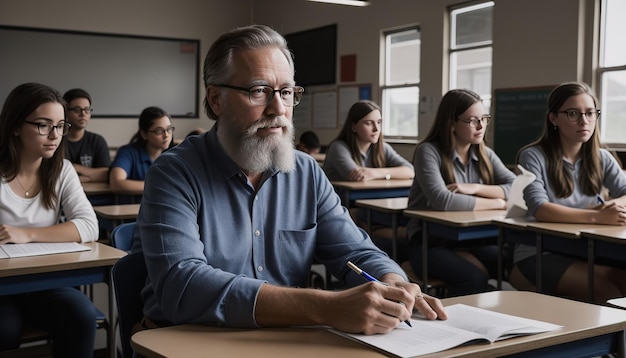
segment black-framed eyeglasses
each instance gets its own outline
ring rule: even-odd
[[[567,115],[567,119],[572,122],[576,122],[580,120],[584,114],[586,118],[589,122],[593,122],[597,120],[600,116],[601,112],[601,110],[597,109],[596,110],[586,111],[588,112],[583,112],[576,110],[569,110],[559,111],[556,113],[564,113]]]
[[[75,107],[69,108],[69,111],[71,111],[76,114],[79,115],[83,112],[86,114],[90,114],[93,112],[93,108],[89,107],[85,107],[83,108],[76,106],[78,107]]]
[[[57,125],[53,125],[49,123],[44,123],[29,121],[23,121],[26,123],[37,126],[39,135],[44,136],[49,136],[54,129],[58,135],[63,136],[67,135],[71,127],[71,123],[64,122]]]
[[[149,130],[148,132],[153,133],[157,135],[162,135],[166,132],[171,134],[172,133],[175,131],[175,127],[173,126],[169,126],[171,127],[164,128],[160,127],[153,130]]]
[[[254,105],[267,105],[273,98],[275,93],[279,92],[282,103],[286,106],[292,107],[298,105],[300,102],[305,89],[300,86],[294,86],[284,87],[277,90],[270,86],[262,85],[253,86],[248,88],[223,84],[217,84],[214,86],[227,88],[241,91],[248,92],[250,103]]]
[[[477,127],[479,122],[480,122],[481,126],[486,126],[490,124],[491,122],[491,115],[486,114],[481,116],[481,118],[471,117],[471,118],[467,120],[463,119],[457,119],[468,124],[470,128],[475,128]]]

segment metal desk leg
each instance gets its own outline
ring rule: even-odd
[[[590,302],[594,302],[594,274],[595,252],[595,245],[594,240],[588,238],[588,278],[589,296]]]
[[[428,232],[427,234],[428,229],[427,220],[422,220],[422,275],[423,287],[422,291],[426,293],[428,290],[428,269],[427,265],[428,253]]]
[[[500,228],[498,234],[498,246],[497,269],[498,270],[497,277],[497,290],[501,290],[502,288],[503,274],[503,264],[502,260],[503,252],[504,230],[503,228]]]
[[[537,250],[536,257],[536,287],[538,292],[542,292],[542,255],[543,257],[542,248],[542,236],[539,232],[536,235],[536,252]]]
[[[397,243],[398,237],[397,239],[398,222],[398,218],[396,213],[395,213],[393,214],[392,215],[392,255],[394,260],[396,261],[398,260],[397,249]]]

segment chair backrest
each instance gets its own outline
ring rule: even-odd
[[[112,269],[112,276],[118,313],[120,335],[123,357],[133,357],[133,351],[130,343],[133,326],[143,318],[143,302],[141,296],[141,291],[145,284],[147,273],[143,252],[135,252],[123,257],[116,262]]]
[[[127,251],[131,250],[133,243],[133,239],[136,226],[136,222],[130,222],[121,224],[115,227],[111,233],[112,246],[121,250]]]

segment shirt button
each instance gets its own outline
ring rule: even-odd
[[[262,266],[258,266],[257,269],[260,273],[261,272],[263,271],[263,267]]]
[[[257,201],[259,200],[259,197],[257,196],[255,196],[254,200]]]
[[[254,235],[258,237],[259,235],[260,237],[260,231],[259,230],[255,230]]]

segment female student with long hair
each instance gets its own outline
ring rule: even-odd
[[[598,124],[600,112],[597,99],[588,85],[580,82],[568,82],[558,86],[550,93],[544,131],[540,139],[519,150],[518,163],[536,175],[536,180],[525,188],[524,197],[530,214],[540,221],[553,222],[622,225],[626,225],[626,178],[614,157],[606,150],[601,148]],[[542,257],[542,288],[545,292],[584,300],[588,298],[587,279],[588,262],[570,256],[546,252]],[[594,295],[596,303],[605,303],[609,298],[626,296],[626,270],[604,265],[602,259],[597,259],[594,271]],[[536,276],[536,248],[531,246],[517,245],[514,257],[515,266],[511,274],[511,284],[525,288],[534,284]],[[607,188],[612,198],[604,203],[598,197],[603,192],[603,188]]]
[[[485,113],[480,96],[472,91],[463,89],[454,89],[445,94],[441,101],[433,124],[428,135],[417,147],[414,154],[415,179],[409,194],[408,208],[419,210],[464,211],[479,210],[504,209],[510,188],[515,176],[502,162],[495,152],[484,144],[484,136],[491,117]],[[443,280],[448,287],[448,295],[453,296],[475,293],[489,290],[488,280],[497,273],[497,246],[482,240],[474,240],[466,242],[454,242],[431,236],[428,243],[428,277]],[[422,272],[421,222],[417,219],[412,219],[407,226],[407,232],[410,243],[410,256],[411,266],[419,276]]]
[[[66,119],[66,105],[59,92],[44,85],[33,83],[26,83],[15,88],[7,97],[0,115],[0,206],[0,244],[36,242],[86,242],[98,240],[98,223],[92,207],[86,196],[71,162],[64,160],[64,143],[63,136],[67,134],[70,126]],[[26,323],[49,332],[53,345],[54,357],[87,357],[93,355],[96,324],[96,311],[91,301],[78,288],[66,287],[9,296],[0,296],[0,351],[19,347],[22,329]]]
[[[138,192],[143,192],[144,182],[147,171],[150,166],[161,153],[174,146],[173,139],[173,134],[175,129],[172,125],[170,116],[166,111],[158,107],[147,107],[141,112],[138,123],[139,129],[133,136],[127,145],[120,147],[112,164],[109,174],[109,180],[112,190],[117,193]]]
[[[346,120],[338,136],[328,147],[323,167],[330,181],[365,181],[375,179],[412,179],[414,174],[411,163],[399,155],[389,144],[384,142],[381,129],[382,121],[381,108],[375,103],[368,100],[362,100],[353,104],[348,112]]]

